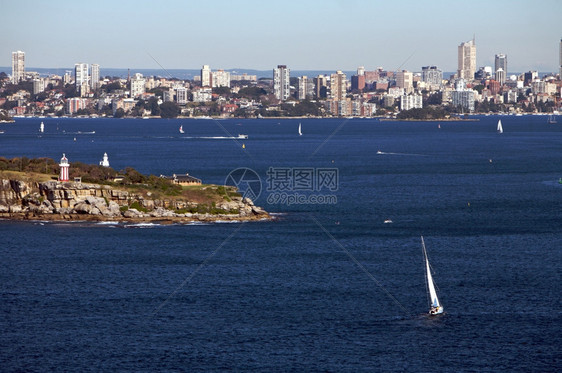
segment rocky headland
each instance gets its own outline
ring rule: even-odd
[[[150,192],[137,192],[133,189],[107,185],[76,182],[61,182],[53,180],[44,181],[24,180],[12,177],[7,178],[0,175],[0,218],[19,220],[103,221],[134,222],[187,223],[197,221],[207,222],[218,221],[248,221],[270,219],[270,215],[260,207],[254,205],[250,199],[231,194],[226,195],[219,185],[201,186],[200,192],[212,197],[204,201],[189,200],[189,198],[161,196]]]

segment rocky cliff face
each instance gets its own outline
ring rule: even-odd
[[[270,217],[264,210],[254,205],[252,201],[246,198],[235,197],[230,200],[221,202],[215,206],[215,214],[182,212],[182,211],[195,210],[200,206],[196,203],[177,199],[151,199],[123,190],[115,189],[109,186],[83,183],[62,183],[55,181],[50,181],[39,183],[16,180],[0,179],[0,217],[19,219],[47,219],[58,220],[69,219],[96,220],[157,220],[161,219],[182,221],[205,220],[254,220]],[[139,208],[131,208],[132,205]]]

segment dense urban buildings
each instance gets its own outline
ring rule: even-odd
[[[12,74],[0,73],[0,118],[24,115],[62,116],[67,115],[156,117],[195,116],[238,117],[317,116],[368,117],[373,115],[404,118],[406,114],[419,119],[419,115],[437,115],[442,118],[469,113],[548,113],[562,110],[560,75],[540,73],[534,70],[508,75],[507,56],[501,52],[487,58],[494,61],[494,66],[481,66],[476,70],[476,47],[473,39],[458,46],[458,71],[445,75],[441,69],[434,65],[422,66],[420,70],[387,71],[382,66],[371,69],[359,66],[355,72],[325,71],[313,78],[306,75],[291,77],[287,65],[279,65],[273,69],[273,75],[257,76],[220,69],[213,72],[207,64],[190,79],[146,75],[132,71],[121,77],[103,76],[99,64],[75,63],[74,72],[68,70],[61,76],[25,70],[25,53],[20,51],[12,53]],[[559,41],[559,62],[562,69],[562,40]]]

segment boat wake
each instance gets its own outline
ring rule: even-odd
[[[376,154],[379,155],[391,155],[410,156],[420,156],[424,157],[429,155],[411,153],[407,153],[389,152],[384,152],[379,150]]]

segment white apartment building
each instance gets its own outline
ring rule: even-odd
[[[25,53],[21,51],[12,52],[12,73],[11,80],[13,84],[18,84],[24,78],[25,70]]]
[[[146,81],[141,73],[136,73],[130,80],[130,94],[132,98],[138,97],[139,96],[145,93],[145,87]]]
[[[203,65],[203,67],[201,70],[201,83],[202,87],[211,87],[211,70],[209,66],[210,65]]]
[[[404,95],[400,97],[400,110],[410,110],[416,108],[420,108],[420,110],[423,106],[423,103],[422,96],[417,94],[412,94],[408,95]]]
[[[230,73],[221,69],[211,73],[211,85],[213,88],[220,87],[226,87],[230,88],[230,79],[231,81]]]
[[[275,97],[279,100],[285,101],[290,95],[290,69],[288,69],[286,65],[278,65],[277,68],[273,69],[273,77],[274,91]]]
[[[92,64],[91,67],[91,78],[90,80],[91,88],[93,91],[97,90],[100,86],[100,68],[99,64]]]

